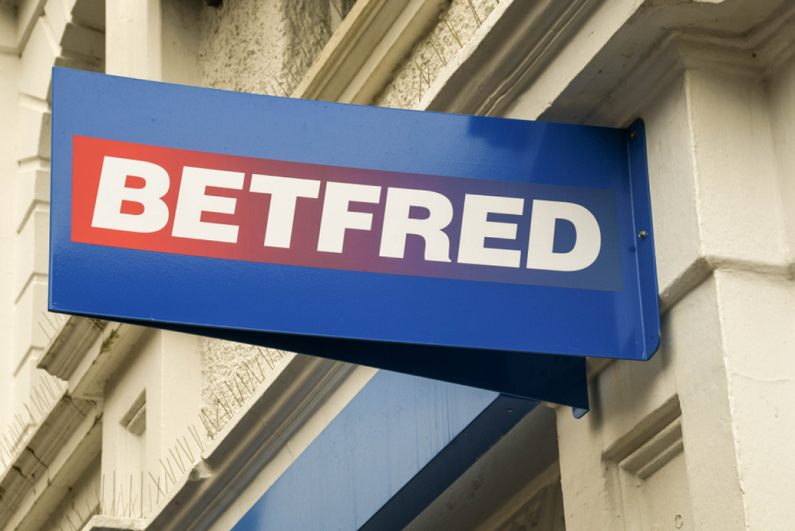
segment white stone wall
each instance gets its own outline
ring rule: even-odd
[[[795,200],[795,152],[792,148],[795,137],[795,92],[795,64],[790,60],[779,66],[765,84],[768,101],[772,140],[777,166],[777,179],[781,198],[783,214],[786,220],[786,229],[787,261],[792,263],[795,255]]]
[[[202,85],[222,89],[280,96],[290,96],[340,23],[339,7],[327,0],[303,0],[297,1],[271,0],[260,2],[233,1],[223,3],[216,9],[202,9],[199,42],[199,57]]]
[[[268,377],[287,354],[283,351],[209,338],[199,338],[201,358],[202,380],[200,417],[203,429],[202,434],[208,441],[214,438],[235,415]]]
[[[77,21],[71,12],[76,3],[51,0],[47,2],[15,2],[13,7],[3,6],[0,15],[4,25],[13,19],[13,24],[4,28],[0,54],[0,106],[3,118],[3,141],[0,150],[0,178],[2,182],[0,245],[3,272],[0,284],[0,353],[4,365],[0,382],[3,411],[0,417],[1,459],[10,460],[15,450],[21,448],[42,419],[42,413],[57,397],[44,388],[44,383],[50,383],[48,375],[36,367],[39,357],[61,323],[58,317],[46,312],[48,254],[50,126],[50,71],[55,65],[97,70],[102,61],[101,33],[89,16]]]
[[[16,135],[10,135],[6,133],[0,143],[0,201],[3,205],[0,209],[0,336],[7,339],[0,341],[0,403],[7,404],[12,400],[14,346],[12,341],[8,339],[14,337],[14,299],[13,295],[15,246],[16,227],[14,227],[14,207],[16,166],[15,162],[16,144]],[[0,54],[0,113],[5,131],[15,131],[17,126],[17,110],[18,100],[17,83],[20,65],[17,57],[7,54]],[[0,409],[0,427],[5,427],[10,423],[12,412],[11,407],[5,406]]]
[[[204,9],[201,13],[199,59],[203,85],[228,90],[284,95],[284,91],[292,83],[284,67],[286,41],[288,36],[288,20],[282,2],[272,0],[260,2],[232,1],[224,2],[218,9]],[[286,88],[281,89],[279,83]]]

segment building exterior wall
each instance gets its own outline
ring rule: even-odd
[[[0,260],[2,271],[0,278],[0,333],[4,338],[14,337],[14,300],[13,296],[15,245],[14,211],[6,202],[0,216],[0,254]],[[1,101],[4,126],[10,129],[16,129],[17,119],[17,87],[19,71],[19,58],[3,54],[0,58],[0,89],[2,93]],[[16,173],[15,161],[16,143],[13,137],[3,140],[0,155],[3,176],[0,195],[5,198],[15,197],[15,179],[10,177]],[[7,340],[0,343],[0,362],[2,366],[0,373],[0,388],[9,390],[13,384],[12,370],[13,343]],[[9,425],[11,417],[11,408],[4,407],[0,416],[0,425]],[[3,401],[10,400],[11,395],[8,391]]]
[[[795,85],[795,4],[787,0],[660,1],[514,0],[301,0],[225,0],[217,9],[190,0],[19,0],[0,2],[0,389],[0,529],[230,529],[370,380],[376,370],[223,341],[53,314],[46,311],[49,213],[50,83],[52,66],[66,66],[140,78],[238,91],[404,108],[625,127],[639,116],[645,121],[662,319],[662,347],[648,363],[589,359],[590,413],[576,420],[568,408],[550,405],[529,416],[418,516],[408,528],[472,530],[790,529],[795,521],[795,462],[789,456],[795,416],[786,405],[795,399]]]

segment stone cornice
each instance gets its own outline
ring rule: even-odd
[[[779,0],[761,0],[751,17],[739,1],[681,3],[660,0],[609,2],[576,0],[539,2],[502,2],[477,34],[457,55],[440,74],[424,97],[419,108],[437,111],[499,116],[512,116],[561,122],[621,126],[630,122],[639,108],[653,96],[671,70],[697,66],[698,60],[764,77],[795,55],[786,37],[795,28],[795,7]],[[604,32],[603,27],[615,28],[614,32]],[[524,97],[533,103],[516,101]]]
[[[70,316],[56,334],[46,348],[38,367],[47,371],[54,376],[68,381],[70,395],[76,398],[96,401],[104,398],[104,385],[118,367],[124,362],[134,346],[152,330],[139,326],[107,322],[78,316]]]
[[[22,53],[38,17],[42,14],[46,0],[21,0],[16,7],[4,6],[0,10],[0,28],[5,31],[0,31],[0,53],[14,54],[18,55]]]
[[[89,432],[99,433],[96,428],[100,413],[91,414],[95,406],[90,402],[72,399],[62,389],[58,398],[17,448],[11,463],[0,477],[0,528],[4,528],[10,521],[20,520],[13,524],[13,529],[26,529],[21,523],[49,511],[58,503],[63,495],[63,487],[75,481],[82,469],[75,467],[75,462],[83,462],[87,456],[93,458],[90,451],[81,443]],[[94,456],[99,452],[99,438],[93,441]],[[70,477],[53,481],[63,470]],[[37,513],[30,508],[35,506],[46,512]],[[69,460],[69,466],[62,466]],[[55,489],[60,492],[53,496]]]
[[[432,23],[446,3],[442,0],[359,0],[326,45],[320,55],[293,92],[292,97],[349,103],[368,104],[376,93],[386,84],[395,67]]]
[[[526,2],[515,0],[511,2],[501,2],[477,34],[464,47],[440,74],[423,98],[420,108],[434,111],[499,116],[513,96],[524,89],[524,83],[537,77],[547,64],[572,37],[600,2],[585,0],[545,0],[538,2]]]
[[[692,10],[675,5],[658,5],[654,2],[643,5],[578,74],[561,87],[560,94],[536,117],[543,120],[610,126],[625,126],[637,117],[637,113],[665,89],[667,83],[684,70],[705,69],[761,79],[793,56],[795,52],[785,46],[786,36],[795,31],[795,9],[783,1],[775,5],[764,1],[768,10],[767,17],[750,20],[744,27],[739,21],[731,25],[739,28],[735,31],[716,31],[707,21],[737,17],[736,2],[727,2],[703,7],[701,11],[710,10],[713,14],[705,20],[691,20]]]
[[[91,400],[104,400],[104,386],[111,376],[124,362],[129,354],[133,352],[135,345],[144,339],[152,330],[144,327],[126,324],[110,323],[88,348],[84,350],[79,360],[74,363],[75,367],[69,378],[69,393],[76,398]]]
[[[64,380],[68,380],[92,343],[98,338],[107,325],[106,321],[74,316],[69,316],[45,349],[44,354],[37,364],[37,368],[45,370],[54,376]]]

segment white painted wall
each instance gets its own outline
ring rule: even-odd
[[[136,344],[131,354],[108,382],[104,392],[104,401],[102,469],[106,488],[104,506],[108,507],[111,499],[112,477],[116,477],[117,495],[123,493],[129,499],[131,481],[133,496],[140,500],[141,482],[143,478],[144,502],[143,514],[148,514],[164,496],[157,492],[157,485],[151,481],[150,474],[159,481],[164,494],[174,489],[174,485],[184,474],[184,468],[191,463],[182,447],[198,456],[199,449],[190,434],[189,427],[199,423],[198,416],[201,388],[201,370],[199,352],[199,339],[194,336],[170,332],[150,331]],[[126,417],[141,395],[145,395],[146,413],[143,433],[135,433],[126,426]],[[148,496],[151,488],[153,497],[151,506]],[[134,512],[141,514],[140,504]]]
[[[277,0],[267,0],[260,2],[225,3],[216,9],[203,9],[200,16],[199,62],[203,85],[221,89],[285,96],[295,83],[286,68],[286,63],[292,62],[286,53],[289,28],[284,3]],[[293,65],[293,76],[300,75]]]
[[[16,166],[15,162],[16,146],[16,136],[5,134],[0,145],[0,338],[4,338],[0,343],[0,404],[5,404],[0,410],[0,426],[6,426],[10,423],[11,409],[8,405],[12,399],[12,370],[14,354],[12,338],[14,337],[14,275],[16,228],[14,224],[14,208],[13,199],[16,194]],[[19,58],[11,54],[0,53],[0,113],[5,131],[16,131],[17,123]]]
[[[57,46],[53,41],[50,28],[43,18],[39,18],[34,25],[26,46],[21,55],[20,93],[18,103],[19,110],[17,163],[17,191],[22,199],[14,204],[17,236],[13,297],[16,304],[14,329],[15,333],[13,364],[15,388],[16,413],[22,413],[37,381],[35,365],[42,350],[49,340],[50,326],[45,317],[47,289],[49,210],[49,198],[44,193],[36,194],[36,187],[40,190],[46,186],[40,181],[48,179],[50,151],[49,131],[50,119],[50,67],[58,53]]]
[[[795,150],[791,149],[795,141],[795,89],[795,63],[791,60],[781,65],[771,76],[766,85],[772,132],[772,139],[777,165],[777,174],[782,205],[781,207],[786,220],[786,240],[788,261],[792,263],[795,250],[795,194]]]

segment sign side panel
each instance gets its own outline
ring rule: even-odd
[[[635,232],[637,236],[637,265],[642,324],[645,348],[641,359],[649,359],[659,348],[661,336],[658,281],[657,283],[656,265],[647,156],[645,127],[643,121],[638,119],[627,130],[630,165]]]

